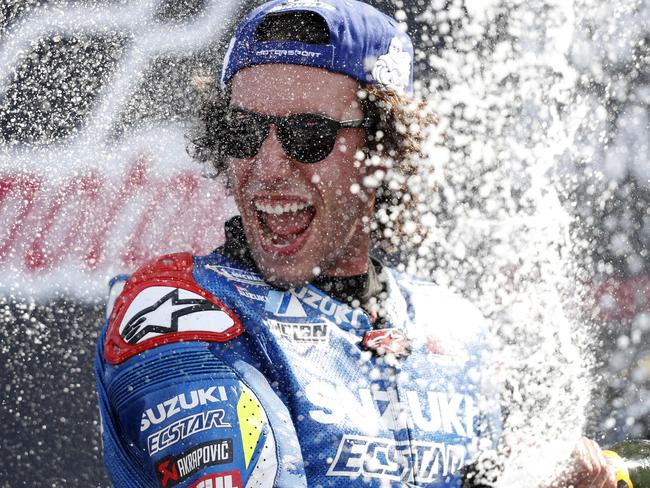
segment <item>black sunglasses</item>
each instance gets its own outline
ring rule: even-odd
[[[277,128],[277,133],[281,144],[286,154],[295,161],[308,164],[315,163],[324,159],[331,153],[336,141],[338,130],[342,128],[370,128],[370,119],[339,121],[322,115],[307,113],[301,113],[284,116],[275,116],[265,115],[237,108],[231,108],[224,116],[224,123],[219,132],[219,141],[225,155],[237,158],[251,158],[258,153],[263,142],[268,135],[270,124],[274,124]]]

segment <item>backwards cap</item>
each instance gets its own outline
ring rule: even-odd
[[[317,67],[350,76],[362,83],[392,89],[400,93],[413,94],[413,47],[409,36],[400,30],[396,21],[369,5],[355,0],[273,0],[252,11],[238,27],[232,39],[224,60],[221,82],[224,86],[240,69],[261,64],[284,63]],[[283,14],[288,12],[312,12],[321,17],[327,25],[329,32],[329,41],[325,44],[315,44],[292,41],[256,41],[256,31],[264,19],[275,14]]]

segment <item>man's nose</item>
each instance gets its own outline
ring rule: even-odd
[[[261,146],[256,158],[256,162],[258,166],[258,173],[261,179],[267,182],[272,182],[285,180],[291,177],[294,170],[292,160],[285,152],[279,139],[276,125],[272,124],[268,134]]]

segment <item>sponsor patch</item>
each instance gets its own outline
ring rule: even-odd
[[[328,336],[328,322],[309,323],[305,322],[301,323],[285,322],[272,319],[263,319],[270,330],[276,335],[292,342],[303,343],[321,343],[326,341]]]
[[[374,351],[378,355],[392,354],[397,357],[407,356],[410,352],[409,342],[404,332],[398,329],[388,328],[386,329],[372,330],[365,333],[362,342],[362,346],[367,349]]]
[[[265,307],[265,311],[269,312],[274,315],[280,317],[303,318],[307,317],[307,315],[297,296],[292,291],[284,292],[276,290],[271,290],[268,294],[268,298]]]
[[[233,442],[231,438],[227,438],[202,444],[195,447],[177,456],[172,456],[165,458],[156,465],[156,471],[160,484],[164,488],[174,487],[202,469],[211,466],[230,463],[233,461]],[[238,483],[241,485],[241,478]]]
[[[267,56],[271,57],[290,56],[300,56],[306,58],[319,58],[322,54],[322,53],[304,50],[294,49],[261,49],[254,52],[258,56]]]
[[[199,413],[180,419],[166,427],[150,435],[147,440],[147,447],[150,455],[153,455],[171,446],[200,432],[218,428],[226,428],[231,427],[231,424],[224,421],[225,413],[224,409],[217,409]]]
[[[411,58],[410,53],[404,50],[403,43],[398,37],[394,37],[391,41],[388,52],[378,58],[372,70],[372,76],[378,83],[388,88],[393,89],[400,93],[409,85],[410,80]]]
[[[153,408],[149,408],[142,413],[140,432],[146,431],[150,426],[159,424],[181,412],[193,409],[197,407],[228,400],[225,387],[221,386],[212,386],[212,387],[193,390],[189,393],[183,392],[158,404]]]
[[[243,488],[240,471],[238,470],[222,472],[224,473],[212,474],[201,478],[195,483],[188,488]]]
[[[336,385],[322,381],[308,384],[305,389],[305,397],[315,407],[309,410],[309,416],[317,422],[324,424],[341,424],[348,421],[353,425],[371,425],[394,431],[410,428],[423,432],[464,437],[473,437],[477,435],[475,423],[478,414],[473,397],[458,392],[405,390],[400,392],[399,398],[395,389],[382,389],[360,388],[352,390],[341,384]],[[402,415],[395,416],[396,411],[401,411]]]
[[[205,265],[206,268],[224,277],[229,281],[259,286],[268,287],[270,286],[265,282],[261,276],[253,272],[225,266],[209,265]]]
[[[245,287],[237,285],[235,285],[237,292],[242,296],[256,301],[265,302],[267,301],[267,296],[260,293],[255,293],[249,290]]]
[[[220,308],[218,304],[187,289],[164,286],[152,286],[145,289],[135,297],[122,319],[119,329],[121,337],[129,344],[137,344],[151,338],[164,334],[179,332],[195,332],[200,331],[221,333],[234,325],[234,320]]]
[[[334,476],[354,478],[361,476],[365,478],[398,481],[406,480],[412,473],[416,483],[431,483],[455,473],[464,465],[467,454],[467,448],[461,444],[451,444],[422,441],[396,441],[392,439],[379,438],[355,435],[344,435],[340,442],[335,456],[326,474],[328,476]]]
[[[226,342],[240,335],[244,330],[240,321],[233,312],[218,299],[202,288],[195,282],[192,275],[193,260],[191,255],[185,253],[164,256],[140,269],[127,281],[123,291],[116,301],[111,316],[104,353],[109,363],[117,364],[143,351],[164,344],[176,342],[198,340],[217,342]]]
[[[365,313],[360,309],[351,307],[345,304],[336,302],[326,295],[320,293],[308,287],[303,287],[291,292],[306,305],[332,318],[338,324],[346,322],[354,326],[359,325],[359,318]]]

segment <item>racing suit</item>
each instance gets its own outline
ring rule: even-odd
[[[222,248],[206,256],[170,255],[152,261],[130,276],[113,279],[109,318],[99,340],[96,365],[105,464],[115,487],[191,487],[195,488],[369,486],[460,486],[458,470],[475,453],[479,438],[494,439],[498,434],[498,413],[482,400],[486,393],[482,315],[470,305],[442,287],[409,278],[389,268],[377,266],[382,279],[382,311],[380,319],[312,285],[282,291],[267,284],[255,270]]]

